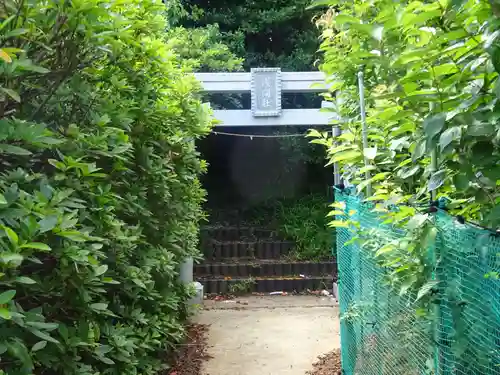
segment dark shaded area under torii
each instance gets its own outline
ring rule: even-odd
[[[325,193],[328,187],[333,184],[332,171],[326,168],[321,160],[322,150],[317,149],[317,160],[305,160],[304,148],[311,147],[302,139],[292,140],[299,143],[301,147],[290,144],[286,140],[275,138],[255,138],[241,137],[213,134],[199,142],[199,150],[209,164],[208,173],[202,177],[202,182],[208,193],[208,199],[207,208],[239,208],[243,209],[262,204],[269,200],[296,197],[313,192]],[[273,135],[277,134],[278,128],[244,128],[224,128],[219,130],[229,133]],[[306,128],[294,128],[287,131],[299,134],[305,132]]]

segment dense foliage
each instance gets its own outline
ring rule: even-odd
[[[416,320],[424,325],[429,345],[418,357],[425,362],[430,374],[439,370],[425,352],[435,344],[446,345],[446,353],[452,353],[462,366],[477,369],[484,365],[484,347],[493,348],[495,344],[485,340],[480,351],[470,345],[480,339],[474,321],[494,327],[495,317],[488,312],[465,309],[473,293],[482,296],[484,284],[479,281],[472,288],[470,258],[482,264],[475,272],[484,272],[484,279],[498,278],[499,256],[488,258],[489,231],[477,236],[464,224],[465,219],[495,229],[500,226],[499,122],[500,114],[500,24],[497,0],[478,0],[396,1],[389,0],[359,1],[316,0],[316,4],[333,6],[319,21],[323,29],[324,60],[321,69],[331,76],[336,95],[331,95],[343,134],[335,139],[313,131],[314,142],[327,146],[330,163],[339,163],[345,179],[354,184],[354,189],[366,202],[358,208],[363,214],[341,202],[334,203],[332,227],[353,228],[345,245],[356,244],[377,266],[386,283],[384,293],[403,298],[411,309],[410,313],[390,307],[377,299],[376,288],[348,306],[346,319],[361,308],[394,313],[395,340],[399,345],[390,351],[391,358],[408,359],[408,349],[415,350],[415,335]],[[442,244],[446,229],[434,214],[440,207],[458,216],[447,220],[461,236],[456,243]],[[364,146],[358,80],[358,72],[363,72],[368,147]],[[453,332],[447,340],[432,335],[445,324],[452,324]],[[363,326],[370,324],[373,314],[356,314]],[[452,311],[447,322],[442,318],[444,300]],[[381,219],[382,224],[374,225],[374,218]]]
[[[328,259],[332,255],[335,237],[328,225],[329,220],[328,215],[328,203],[325,203],[325,195],[315,193],[286,199],[276,199],[260,205],[242,213],[251,223],[271,228],[276,230],[278,234],[284,238],[295,242],[295,247],[291,257],[296,260],[307,260],[307,261]]]
[[[197,223],[203,216],[200,205],[205,198],[197,177],[206,168],[195,150],[194,141],[210,131],[210,117],[196,96],[197,82],[186,73],[195,63],[184,66],[178,55],[179,39],[169,40],[164,35],[168,27],[165,4],[154,0],[78,0],[68,1],[4,0],[0,9],[0,374],[152,374],[164,367],[166,353],[182,338],[188,291],[177,282],[177,266],[186,256],[197,256]]]
[[[294,257],[299,260],[321,260],[328,259],[332,255],[335,237],[328,225],[328,206],[323,195],[315,194],[277,202],[273,206],[274,212],[272,217],[275,222],[280,234],[286,238],[295,242]]]
[[[317,30],[312,20],[317,12],[307,8],[311,0],[296,0],[292,1],[274,0],[263,0],[247,2],[241,2],[229,0],[187,0],[182,2],[190,17],[183,22],[186,27],[205,27],[209,25],[218,25],[223,42],[238,56],[244,59],[244,66],[246,71],[253,67],[280,67],[285,70],[292,71],[311,70],[314,64],[319,43]]]
[[[316,0],[316,4],[328,4],[333,7],[322,17],[324,61],[321,69],[331,76],[336,95],[331,95],[343,134],[335,139],[318,132],[311,132],[315,142],[327,146],[330,163],[339,163],[345,179],[355,184],[356,192],[365,198],[366,207],[387,226],[366,227],[369,218],[365,213],[364,222],[359,222],[356,210],[351,210],[341,203],[334,203],[332,214],[338,218],[330,223],[333,227],[356,228],[351,242],[369,250],[381,269],[391,291],[410,300],[418,319],[427,319],[428,327],[435,323],[434,309],[442,298],[455,303],[459,308],[454,311],[454,343],[470,343],[475,333],[467,328],[467,320],[460,319],[462,302],[457,296],[455,287],[446,287],[438,277],[444,249],[437,246],[429,251],[439,236],[433,213],[441,207],[458,216],[458,224],[468,220],[494,228],[500,226],[499,121],[500,24],[497,1],[478,0],[398,1],[384,0],[343,2],[332,0]],[[364,72],[368,148],[364,147],[359,104],[358,72]],[[486,231],[479,242],[470,245],[476,248],[456,254],[458,260],[483,254],[481,242],[489,237]],[[498,277],[497,272],[500,259],[486,266],[485,278]],[[389,238],[388,228],[397,229],[397,238]],[[408,339],[412,332],[405,332],[403,340]]]
[[[321,68],[335,79],[334,88],[339,91],[337,109],[343,118],[342,125],[344,133],[340,138],[341,145],[329,149],[331,162],[340,162],[347,177],[358,184],[358,191],[364,190],[370,181],[374,189],[372,200],[383,200],[389,203],[413,203],[428,199],[430,191],[438,191],[439,195],[453,201],[447,206],[470,219],[495,227],[500,223],[500,210],[495,209],[500,196],[497,184],[500,178],[497,162],[499,150],[498,135],[498,99],[499,91],[500,25],[488,1],[460,1],[442,0],[429,2],[411,1],[397,2],[378,0],[371,2],[358,1],[340,4],[336,1],[316,1],[338,6],[338,12],[332,9],[322,17],[325,59]],[[357,72],[364,69],[369,148],[363,150],[358,102]],[[369,181],[365,179],[365,171],[372,173]],[[432,153],[436,154],[435,163],[431,163]],[[331,138],[325,144],[332,145]],[[364,168],[366,158],[369,167]]]

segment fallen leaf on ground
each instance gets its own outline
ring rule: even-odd
[[[203,362],[210,358],[206,351],[207,347],[207,337],[208,325],[193,324],[187,327],[187,336],[185,342],[179,345],[176,357],[175,364],[171,370],[164,375],[201,375]]]

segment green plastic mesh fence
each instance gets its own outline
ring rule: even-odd
[[[437,212],[435,218],[438,234],[429,255],[436,265],[434,277],[439,283],[436,300],[427,311],[419,311],[415,296],[399,295],[400,288],[389,286],[384,277],[386,271],[374,260],[373,251],[350,240],[357,234],[351,229],[337,227],[337,258],[339,270],[339,290],[341,317],[341,340],[343,375],[426,375],[430,374],[443,375],[500,375],[500,279],[500,238],[494,236],[489,231],[458,223],[456,219],[443,212]],[[345,212],[356,210],[352,218],[360,223],[360,230],[375,230],[389,241],[396,239],[402,235],[400,231],[384,226],[375,212],[358,198],[341,192],[336,192],[336,202],[345,202]]]

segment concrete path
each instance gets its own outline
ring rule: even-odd
[[[210,325],[208,341],[209,345],[208,353],[214,358],[205,363],[204,375],[303,375],[310,370],[317,357],[339,347],[339,314],[337,304],[331,299],[327,297],[294,296],[260,297],[251,296],[246,298],[240,298],[234,302],[223,302],[205,301],[204,309],[197,315],[197,322]]]

